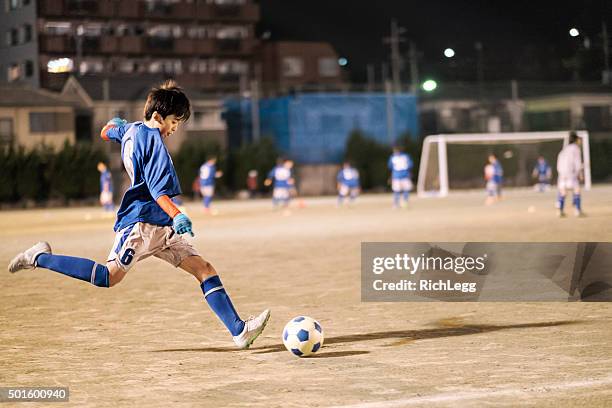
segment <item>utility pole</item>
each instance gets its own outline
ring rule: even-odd
[[[475,43],[475,48],[477,52],[477,73],[478,89],[480,102],[482,103],[483,99],[483,95],[484,77],[484,72],[483,49],[483,44],[479,41]]]
[[[372,64],[367,64],[367,91],[371,93],[374,89],[375,78],[374,67]]]
[[[612,73],[610,69],[610,60],[609,55],[610,51],[609,46],[609,39],[607,30],[607,26],[605,22],[602,22],[603,51],[604,53],[604,71],[603,80],[604,84],[609,85],[612,83]]]
[[[411,93],[416,96],[418,96],[419,84],[418,61],[418,55],[416,47],[414,41],[410,41],[409,60],[410,65],[411,85]]]
[[[401,58],[399,50],[399,43],[404,41],[404,38],[400,36],[406,31],[404,28],[398,26],[396,21],[394,18],[391,22],[391,33],[390,37],[385,37],[383,42],[390,44],[391,52],[391,64],[393,88],[393,92],[401,92],[400,74],[401,66]]]

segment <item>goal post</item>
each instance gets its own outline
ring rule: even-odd
[[[476,188],[484,185],[482,174],[487,155],[494,152],[499,158],[504,170],[505,185],[514,186],[526,186],[531,184],[530,174],[539,155],[544,155],[556,176],[556,161],[558,152],[569,143],[570,131],[555,131],[549,132],[488,133],[476,134],[444,134],[427,136],[423,141],[417,186],[417,192],[419,197],[446,197],[450,190],[464,188]],[[581,137],[584,171],[584,188],[588,191],[591,187],[591,175],[589,145],[589,136],[587,131],[576,131],[577,136]]]

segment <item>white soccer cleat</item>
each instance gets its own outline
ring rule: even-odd
[[[245,325],[243,331],[238,335],[233,337],[234,342],[239,349],[247,349],[256,339],[260,335],[264,329],[269,319],[270,315],[270,310],[266,308],[259,316],[255,317],[251,317],[245,321]]]
[[[49,243],[45,242],[39,242],[30,248],[21,253],[14,257],[10,263],[8,268],[9,272],[14,273],[26,269],[32,269],[36,267],[35,262],[37,256],[43,253],[51,254],[52,252]]]

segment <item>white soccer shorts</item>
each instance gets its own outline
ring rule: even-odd
[[[275,187],[273,190],[273,198],[276,200],[288,200],[290,197],[290,192],[289,188],[279,187]]]
[[[414,188],[413,187],[412,181],[408,178],[404,178],[400,179],[392,179],[392,191],[395,192],[410,191]]]
[[[215,186],[201,186],[200,191],[202,196],[205,197],[209,197],[214,195]]]
[[[196,249],[183,237],[178,234],[169,226],[159,226],[140,222],[125,228],[116,233],[115,241],[107,259],[109,261],[115,261],[120,268],[127,272],[135,263],[150,256],[154,256],[163,260],[171,264],[176,267],[189,256],[195,256],[199,255]]]
[[[579,181],[577,176],[565,176],[559,175],[557,185],[559,190],[574,190],[580,187]]]

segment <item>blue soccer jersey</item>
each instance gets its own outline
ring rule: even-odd
[[[392,179],[403,179],[410,178],[411,174],[410,175],[413,164],[409,155],[405,153],[395,153],[391,155],[388,161],[388,167],[392,173]]]
[[[273,184],[275,188],[290,188],[291,170],[281,165],[282,166],[277,166],[269,172],[267,178],[273,180]]]
[[[538,161],[538,162],[535,167],[535,172],[538,176],[539,179],[543,179],[547,177],[551,171],[550,167],[546,161],[542,161]]]
[[[337,178],[337,182],[350,188],[355,188],[359,187],[359,174],[357,170],[353,168],[342,168],[338,173]]]
[[[112,179],[110,171],[106,170],[101,173],[100,178],[100,188],[101,192],[106,192],[104,191],[113,192],[113,188]]]
[[[503,180],[503,169],[499,161],[495,161],[493,165],[494,170],[493,171],[493,181],[498,184],[501,184]]]
[[[122,159],[126,170],[132,182],[130,188],[125,192],[118,212],[114,230],[118,231],[139,222],[162,226],[172,226],[172,220],[155,201],[163,194],[172,197],[181,194],[179,182],[172,161],[158,129],[149,128],[141,122],[133,122],[119,127],[111,128],[106,131],[107,138],[121,144]]]
[[[200,173],[199,177],[201,186],[215,186],[215,181],[216,167],[215,165],[211,165],[204,163],[200,168]]]

